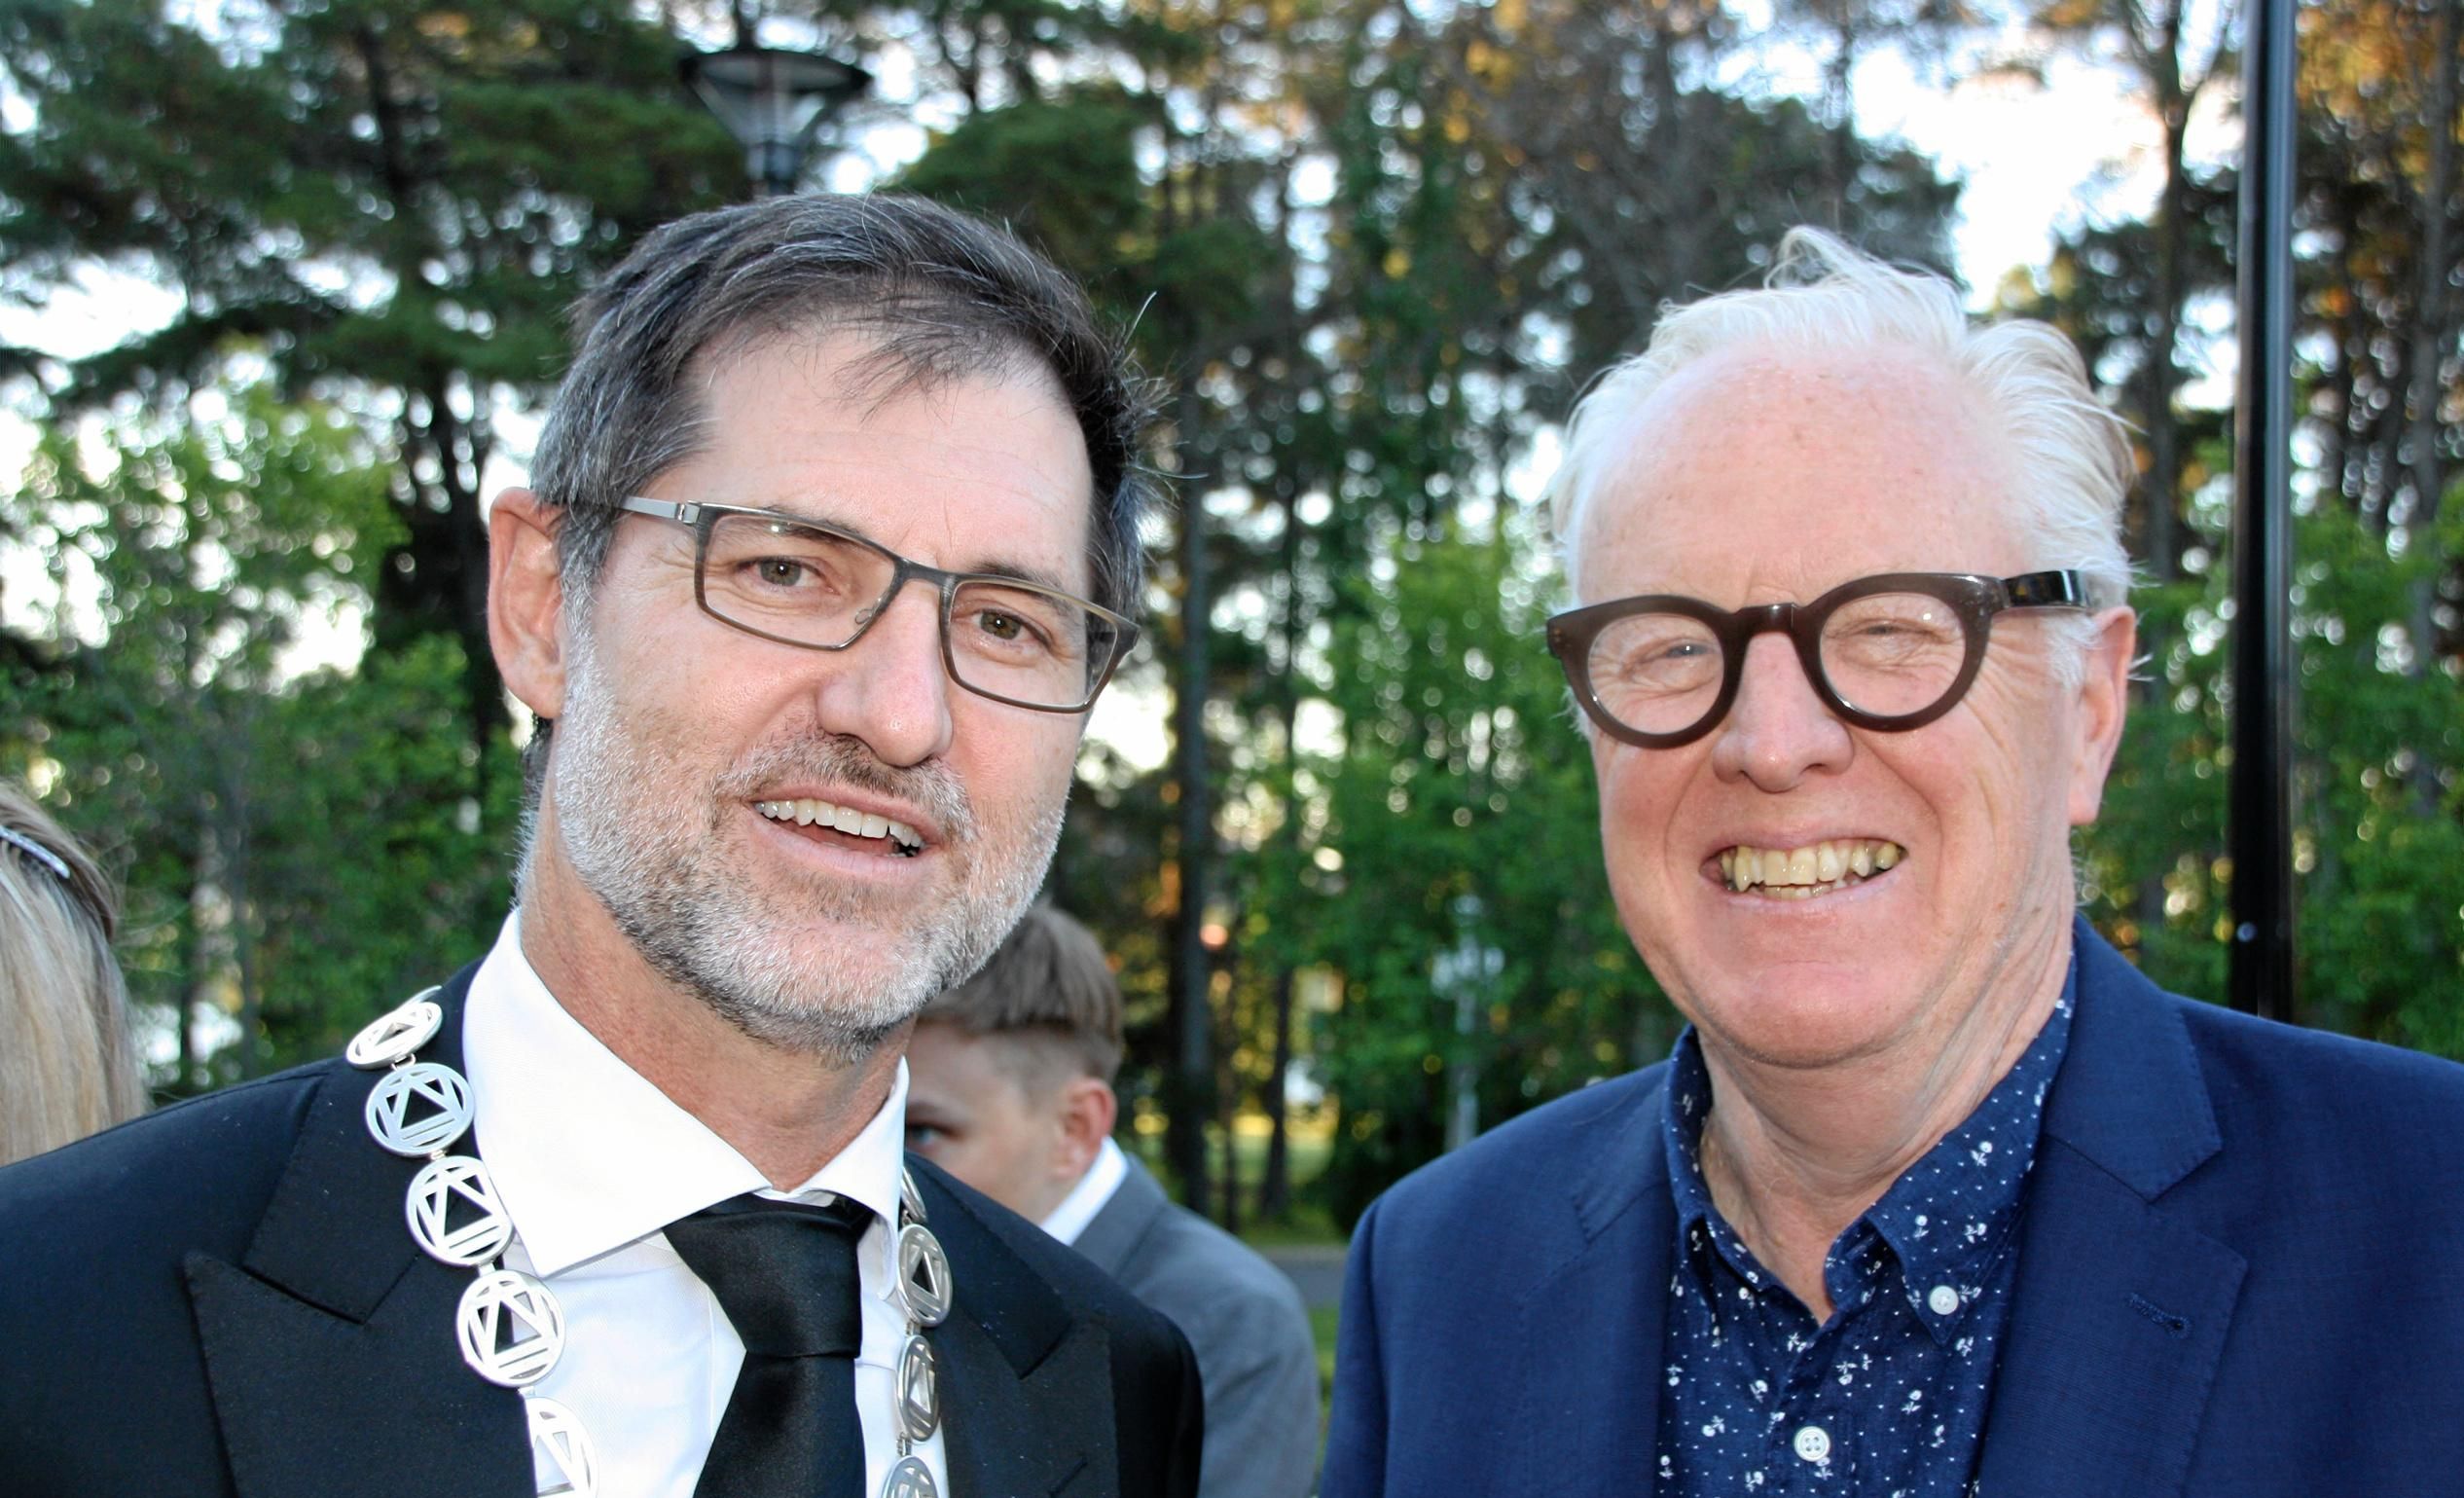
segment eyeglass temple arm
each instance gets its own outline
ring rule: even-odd
[[[2074,568],[2031,573],[2003,579],[2002,584],[2011,605],[2016,607],[2070,606],[2085,607],[2087,603],[2084,577]]]
[[[697,524],[704,506],[697,502],[672,502],[638,496],[628,496],[619,500],[615,507],[621,511],[670,520],[689,526]]]

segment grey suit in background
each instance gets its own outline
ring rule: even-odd
[[[1169,1200],[1154,1178],[1132,1156],[1123,1182],[1075,1241],[1074,1247],[1178,1327],[1195,1351],[1203,1386],[1205,1433],[1199,1498],[1303,1498],[1313,1490],[1320,1416],[1317,1360],[1307,1314],[1297,1290],[1284,1273],[1224,1230]]]

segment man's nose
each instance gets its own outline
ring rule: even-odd
[[[1847,725],[1830,711],[1815,691],[1787,635],[1768,631],[1749,640],[1737,696],[1714,739],[1713,769],[1723,779],[1745,779],[1767,792],[1790,790],[1809,772],[1844,770],[1854,756],[1855,745]]]
[[[927,586],[913,584],[899,588],[857,640],[829,658],[831,667],[819,687],[819,727],[862,740],[883,762],[898,767],[914,766],[948,750],[953,737],[952,694],[961,689],[948,677],[942,653],[938,592]]]

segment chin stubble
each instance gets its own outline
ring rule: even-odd
[[[973,973],[1018,920],[1041,884],[1058,842],[1065,808],[1059,798],[1011,823],[979,824],[956,773],[938,762],[908,768],[886,765],[852,736],[820,734],[770,745],[717,778],[697,809],[663,803],[662,791],[684,784],[649,746],[655,732],[690,733],[691,727],[642,710],[634,723],[622,721],[587,640],[573,641],[565,714],[557,729],[558,771],[553,780],[558,829],[576,873],[651,968],[755,1041],[846,1066],[869,1058],[931,998]],[[957,860],[957,886],[939,900],[885,899],[836,882],[816,882],[765,897],[717,856],[726,808],[745,806],[759,790],[789,781],[834,785],[904,799],[921,807],[941,831],[942,843],[925,856]],[[795,933],[816,920],[860,932],[854,940],[890,949],[887,972],[865,953],[820,950]]]

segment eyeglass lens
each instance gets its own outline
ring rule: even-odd
[[[1956,688],[1969,646],[1960,616],[1951,603],[1923,593],[1870,594],[1844,602],[1822,622],[1818,650],[1819,667],[1832,691],[1854,709],[1886,718],[1922,712]],[[1680,612],[1648,612],[1618,618],[1595,637],[1586,662],[1590,683],[1601,705],[1618,721],[1643,734],[1675,734],[1691,728],[1715,711],[1727,666],[1721,640],[1706,621]]]
[[[852,538],[753,515],[724,514],[712,523],[703,560],[702,593],[707,608],[728,622],[779,639],[835,649],[852,640],[887,603],[898,569],[893,557]],[[950,670],[965,687],[1034,706],[1072,707],[1085,701],[1097,673],[1111,661],[1118,627],[1075,599],[1029,584],[970,578],[958,584],[944,627]]]

